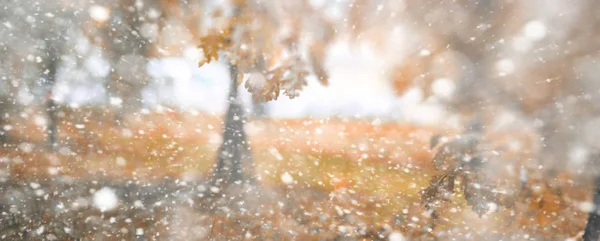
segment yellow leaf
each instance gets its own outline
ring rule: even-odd
[[[216,29],[211,30],[208,34],[200,38],[200,45],[197,47],[202,48],[204,55],[204,59],[199,62],[199,67],[203,65],[214,60],[218,60],[219,58],[218,52],[221,50],[225,50],[231,46],[229,26],[224,29],[219,31]]]

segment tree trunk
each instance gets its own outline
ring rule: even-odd
[[[48,51],[48,58],[46,61],[47,76],[46,76],[44,84],[46,89],[46,99],[45,106],[48,119],[47,132],[48,139],[48,143],[51,149],[55,149],[57,145],[58,134],[57,121],[57,115],[58,109],[55,102],[53,98],[53,89],[56,82],[56,78],[59,59],[56,49],[51,46],[46,48],[46,51]]]
[[[225,117],[222,137],[223,141],[218,151],[217,161],[213,171],[212,184],[216,186],[227,186],[233,183],[238,184],[242,182],[252,180],[252,160],[251,153],[244,128],[245,121],[243,108],[237,97],[237,66],[230,65],[231,82],[230,91],[228,98],[229,106]]]
[[[48,124],[47,129],[48,139],[48,143],[51,149],[55,149],[57,145],[57,139],[58,134],[57,125],[57,107],[52,97],[48,97],[48,99],[46,103],[46,109],[48,117]]]
[[[4,127],[8,122],[6,115],[7,114],[5,110],[8,109],[4,106],[6,105],[5,101],[0,100],[0,146],[8,142],[8,135],[7,131],[4,130]]]
[[[0,84],[4,90],[0,90],[0,145],[8,143],[10,140],[9,131],[4,129],[5,126],[10,124],[10,116],[16,110],[16,96],[17,96],[22,76],[22,66],[20,60],[13,54],[5,51],[0,54],[5,55],[5,59],[0,60],[1,67],[8,78],[4,80],[3,86]]]
[[[266,115],[266,108],[265,104],[266,104],[262,99],[258,99],[252,98],[252,107],[253,117],[256,118],[261,119],[265,117]]]
[[[0,96],[0,146],[4,146],[3,145],[8,143],[9,139],[9,135],[8,131],[3,128],[10,123],[9,118],[10,113],[9,113],[14,107],[14,101],[8,96],[4,97]]]
[[[589,214],[587,225],[585,229],[583,237],[583,241],[598,241],[600,234],[600,215],[599,211],[600,203],[600,177],[597,177],[595,183],[595,190],[593,198],[594,206],[593,210]]]
[[[8,111],[9,101],[10,89],[6,94],[0,89],[0,146],[6,143],[8,139],[8,133],[4,130],[4,126],[8,123],[7,115]],[[11,72],[10,68],[13,66],[8,65],[6,59],[0,59],[0,68],[5,72],[9,73]],[[0,82],[0,87],[5,87],[3,88],[9,89],[10,83],[9,81],[5,81],[4,85]],[[7,56],[9,54],[4,51],[0,54]]]

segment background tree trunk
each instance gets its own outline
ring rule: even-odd
[[[261,99],[252,98],[252,109],[253,117],[255,118],[262,119],[262,118],[266,117],[266,102],[265,102]]]
[[[57,116],[58,108],[53,98],[53,89],[56,82],[56,78],[58,66],[59,58],[58,54],[55,52],[54,48],[51,47],[46,49],[49,53],[48,59],[46,61],[47,76],[46,76],[44,84],[47,93],[46,98],[45,106],[48,119],[47,132],[48,139],[48,143],[51,149],[55,149],[57,145],[58,134],[57,121]]]
[[[600,177],[597,177],[595,183],[595,190],[593,198],[594,206],[593,210],[589,214],[587,225],[585,229],[583,237],[583,241],[597,241],[600,236],[600,215],[599,211],[600,203]]]
[[[0,146],[8,142],[8,135],[7,131],[4,130],[4,126],[8,123],[8,112],[7,114],[8,106],[8,98],[4,99],[0,99]]]
[[[2,54],[6,57],[0,61],[2,71],[5,78],[4,83],[0,84],[1,88],[5,88],[0,90],[0,144],[7,144],[10,140],[10,136],[7,130],[4,129],[6,125],[12,124],[10,121],[11,115],[15,114],[17,102],[16,96],[17,96],[22,81],[22,64],[18,58],[12,53],[8,51],[3,51]]]

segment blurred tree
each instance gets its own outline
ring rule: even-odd
[[[54,87],[57,82],[57,74],[59,66],[61,53],[60,47],[58,47],[57,39],[48,38],[43,50],[45,53],[42,64],[42,69],[44,70],[42,78],[42,83],[46,97],[44,100],[48,123],[47,128],[47,132],[48,144],[52,149],[56,148],[58,139],[57,114],[59,110],[57,105],[54,100],[53,91]]]
[[[12,127],[10,124],[10,117],[16,115],[17,100],[17,96],[20,85],[20,78],[18,75],[21,71],[19,70],[20,64],[16,59],[13,53],[12,53],[7,45],[2,45],[0,53],[5,57],[0,60],[0,134],[0,144],[3,144],[9,141],[9,132]]]
[[[231,84],[229,103],[223,134],[223,140],[213,174],[213,178],[218,183],[226,186],[232,183],[238,183],[252,179],[249,145],[245,139],[243,110],[237,99],[237,87],[242,81],[244,74],[250,74],[250,78],[246,81],[245,86],[259,102],[277,99],[281,93],[291,98],[298,96],[300,91],[306,83],[310,72],[314,73],[321,83],[326,84],[328,78],[323,66],[324,48],[332,38],[331,27],[306,1],[274,1],[267,4],[242,0],[233,0],[230,12],[224,12],[221,8],[214,12],[215,24],[201,39],[200,47],[205,54],[199,65],[224,57],[230,66]]]
[[[252,101],[252,111],[253,117],[258,118],[262,118],[266,117],[268,113],[267,114],[266,104],[265,106],[266,103],[259,98],[253,98]]]
[[[11,12],[0,16],[4,22],[0,30],[3,36],[2,40],[4,73],[3,80],[6,84],[8,92],[3,96],[3,105],[9,105],[2,112],[3,118],[8,115],[5,111],[16,105],[18,92],[26,85],[32,94],[39,93],[38,97],[47,115],[47,139],[50,146],[54,148],[57,144],[57,108],[52,95],[60,63],[64,40],[64,30],[73,24],[73,13],[71,8],[64,8],[64,2],[54,5],[43,4],[38,2],[31,4],[23,4],[19,1],[6,1],[3,10]],[[26,70],[38,72],[34,74],[26,73]],[[38,88],[41,91],[33,91]]]
[[[121,124],[125,113],[130,113],[143,106],[141,92],[150,82],[150,77],[147,73],[147,66],[150,58],[182,54],[184,46],[179,46],[185,39],[179,39],[182,33],[174,33],[173,30],[181,31],[189,33],[193,36],[198,36],[199,26],[202,22],[201,15],[204,1],[156,0],[139,1],[133,0],[120,1],[112,0],[95,1],[90,7],[90,20],[83,27],[89,40],[93,43],[102,47],[104,56],[109,62],[111,69],[108,79],[105,83],[105,88],[107,95],[106,103],[110,105],[115,112],[116,122]],[[184,26],[180,29],[175,27]]]
[[[433,99],[453,108],[453,112],[468,118],[475,116],[483,117],[486,131],[495,131],[494,123],[498,123],[498,112],[512,113],[518,121],[530,127],[541,141],[540,148],[529,150],[534,158],[522,164],[542,166],[547,174],[568,170],[583,173],[582,178],[589,175],[596,176],[595,169],[584,167],[599,164],[587,154],[599,147],[591,141],[589,126],[596,122],[599,114],[596,102],[600,96],[597,90],[597,71],[591,71],[593,63],[597,62],[598,56],[597,40],[600,36],[594,29],[599,26],[597,1],[583,0],[569,4],[559,1],[468,1],[431,1],[405,1],[405,9],[408,25],[423,40],[417,44],[408,58],[397,66],[393,73],[399,93],[410,87],[420,86],[426,97],[440,89],[449,91],[451,95],[437,96]],[[593,211],[590,215],[589,225],[598,225]],[[598,229],[587,226],[586,238],[589,231]],[[549,4],[554,7],[538,9]],[[439,153],[444,153],[445,147]]]
[[[3,8],[0,8],[0,19],[4,24],[0,25],[0,53],[3,57],[0,57],[0,144],[4,144],[9,138],[9,126],[11,117],[15,116],[14,112],[17,108],[17,95],[22,83],[22,68],[24,64],[20,60],[23,58],[24,46],[22,41],[18,41],[19,37],[26,37],[26,31],[15,33],[15,29],[21,21],[16,15],[25,10],[18,8],[15,15],[10,12],[15,10],[16,4],[14,1],[7,1]]]
[[[141,91],[149,81],[146,68],[148,60],[153,54],[153,43],[158,31],[158,23],[163,16],[162,7],[159,0],[145,1],[137,1],[133,0],[119,1],[105,0],[89,7],[91,20],[84,27],[88,37],[92,42],[102,47],[111,67],[109,78],[105,85],[107,96],[107,103],[114,107],[117,125],[122,123],[124,113],[128,113],[141,107]]]

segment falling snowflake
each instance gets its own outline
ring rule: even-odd
[[[93,199],[93,203],[94,207],[98,209],[102,212],[104,212],[109,211],[114,209],[118,206],[119,200],[115,193],[116,192],[112,189],[107,187],[104,187],[94,193]]]

